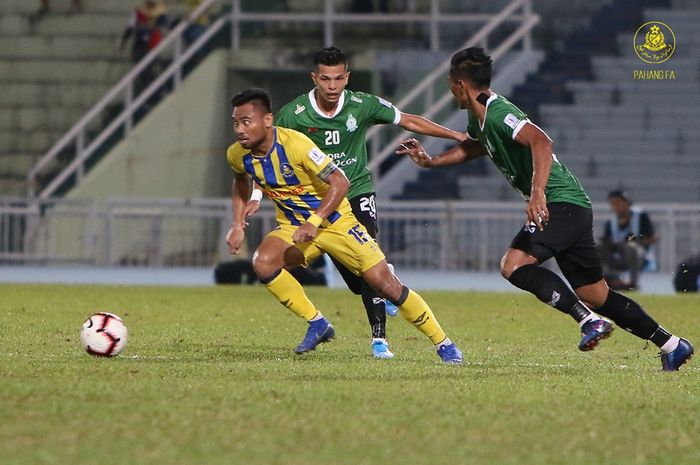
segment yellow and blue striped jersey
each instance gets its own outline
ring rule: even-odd
[[[227,159],[232,169],[239,174],[248,173],[275,204],[278,224],[302,225],[319,206],[329,187],[323,180],[337,168],[329,157],[324,153],[305,135],[295,130],[279,127],[273,127],[274,141],[266,156],[256,156],[236,142],[227,149]],[[332,224],[343,215],[351,215],[351,206],[344,197],[337,210],[327,217],[327,221]]]

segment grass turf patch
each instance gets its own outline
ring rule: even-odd
[[[310,287],[309,296],[336,327],[338,338],[301,357],[291,351],[305,333],[305,324],[278,303],[261,287],[173,288],[168,287],[0,285],[0,447],[2,464],[106,464],[129,463],[196,464],[368,464],[372,463],[549,464],[698,464],[700,455],[694,441],[700,434],[699,371],[692,362],[677,373],[661,373],[655,348],[619,329],[593,353],[577,351],[578,331],[574,322],[526,294],[422,292],[449,336],[460,346],[466,358],[463,366],[444,366],[428,340],[400,317],[388,319],[388,336],[395,359],[386,361],[371,359],[369,330],[360,299],[346,291]],[[111,311],[123,317],[130,331],[127,351],[113,359],[92,358],[79,348],[78,335],[83,318],[96,311]],[[668,329],[698,342],[698,296],[638,297],[641,304]]]

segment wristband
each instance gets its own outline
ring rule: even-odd
[[[323,218],[322,218],[318,215],[314,213],[307,219],[307,223],[309,223],[313,225],[317,228],[320,226],[323,221]]]
[[[250,199],[250,201],[256,201],[260,202],[263,196],[263,192],[259,189],[254,189],[252,192]]]

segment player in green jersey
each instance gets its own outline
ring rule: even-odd
[[[308,136],[320,149],[330,156],[338,167],[342,168],[351,183],[347,196],[354,214],[374,239],[378,231],[375,201],[375,190],[367,163],[366,132],[372,125],[392,123],[412,132],[459,141],[465,140],[465,134],[438,125],[421,116],[404,113],[382,98],[370,94],[346,90],[350,73],[347,60],[341,50],[334,46],[317,51],[314,56],[314,69],[310,74],[315,87],[286,104],[275,116],[275,125],[297,130]],[[354,274],[334,258],[335,264],[350,290],[356,294],[361,295],[372,330],[371,350],[376,358],[393,358],[386,339],[386,320],[385,305],[389,314],[396,314],[396,307],[383,299],[360,277]]]
[[[501,261],[501,274],[518,288],[531,292],[540,300],[573,317],[580,325],[582,337],[578,347],[582,350],[591,350],[612,332],[612,325],[597,314],[611,319],[621,327],[640,338],[651,341],[661,349],[662,370],[676,371],[693,355],[693,346],[685,339],[672,335],[645,312],[637,302],[608,288],[603,278],[601,259],[593,238],[591,202],[577,178],[560,162],[552,151],[552,140],[517,107],[490,89],[492,62],[483,49],[474,47],[460,51],[453,56],[448,78],[451,90],[460,107],[468,111],[467,141],[437,156],[430,157],[416,140],[410,139],[403,142],[397,154],[407,154],[421,167],[435,167],[461,163],[483,156],[488,156],[510,183],[527,201],[527,223],[514,239]],[[573,292],[557,274],[541,266],[542,262],[554,256]]]

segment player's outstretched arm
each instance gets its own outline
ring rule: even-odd
[[[552,143],[551,139],[538,127],[530,123],[526,123],[518,133],[515,138],[517,142],[530,148],[532,154],[533,170],[531,191],[527,209],[528,220],[532,222],[542,231],[549,218],[545,189],[550,175],[553,158]]]
[[[422,116],[408,113],[401,113],[401,118],[398,125],[410,132],[453,140],[461,142],[468,138],[465,133],[464,133],[447,128],[432,121]]]
[[[401,142],[400,148],[395,153],[399,155],[407,155],[418,165],[422,167],[429,168],[439,166],[444,166],[457,164],[469,161],[486,155],[486,150],[476,141],[470,139],[466,139],[458,144],[439,155],[431,157],[417,140],[413,139],[408,139]]]
[[[251,193],[251,178],[246,174],[235,174],[232,187],[232,205],[233,215],[231,227],[227,233],[226,240],[229,247],[229,253],[236,255],[240,252],[240,247],[244,238],[244,231],[247,224],[245,220],[246,206]]]
[[[295,243],[308,242],[316,236],[317,229],[320,225],[331,213],[337,209],[342,201],[345,197],[351,184],[341,169],[335,169],[322,180],[329,185],[329,189],[324,196],[316,212],[309,217],[306,222],[294,231],[292,238]]]

